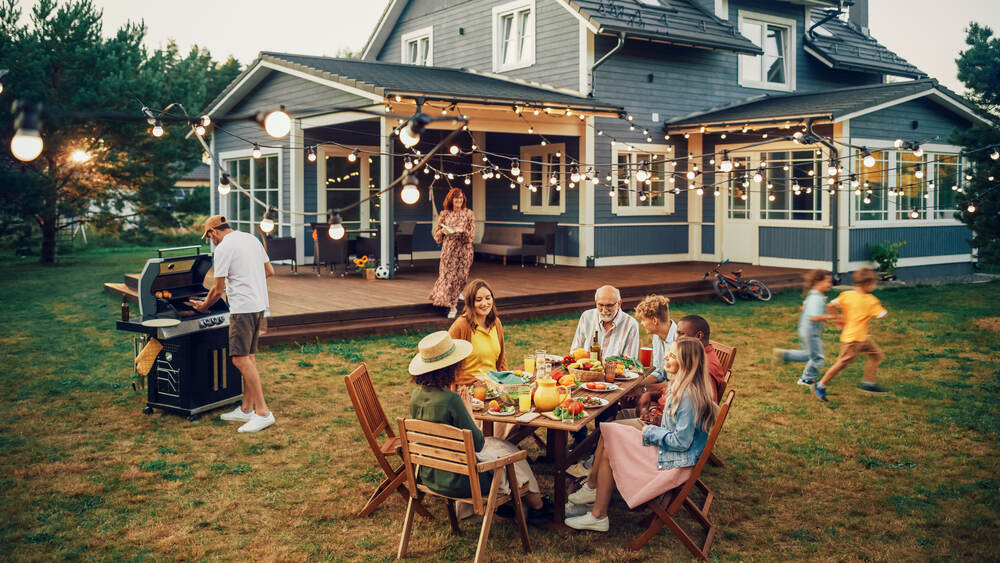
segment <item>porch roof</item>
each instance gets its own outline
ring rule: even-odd
[[[443,100],[451,102],[514,106],[518,104],[562,108],[617,115],[622,112],[623,108],[570,92],[535,83],[472,70],[422,66],[272,52],[262,52],[257,60],[253,63],[209,104],[207,113],[211,114],[219,109],[225,100],[239,97],[240,93],[234,91],[257,82],[246,79],[256,73],[287,70],[298,74],[310,76],[322,81],[334,82],[363,94],[373,101],[400,95],[410,98],[420,96],[433,100]],[[309,114],[309,110],[297,110],[296,115]]]
[[[926,78],[927,74],[894,53],[870,36],[860,32],[847,23],[837,18],[833,18],[817,28],[813,33],[806,33],[804,37],[805,51],[831,68],[842,70],[880,73],[911,78]],[[826,11],[815,11],[812,16],[812,23],[816,23],[828,15]]]
[[[738,126],[746,124],[770,124],[790,120],[813,118],[838,122],[926,96],[953,112],[961,114],[967,119],[990,123],[989,119],[981,115],[980,110],[953,92],[941,86],[933,79],[923,79],[896,83],[871,85],[799,94],[765,94],[724,106],[675,118],[665,122],[664,126],[673,132],[705,126]]]

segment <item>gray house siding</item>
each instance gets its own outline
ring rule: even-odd
[[[760,226],[758,231],[759,245],[759,256],[763,257],[810,260],[828,261],[832,259],[832,229],[826,229]]]
[[[970,240],[970,233],[966,226],[948,226],[871,228],[851,229],[849,260],[854,261],[868,260],[871,246],[888,242],[906,241],[906,244],[899,248],[900,258],[906,258],[964,254],[972,254],[967,241]]]
[[[702,254],[715,254],[715,225],[703,225],[702,227],[701,250]]]
[[[599,226],[595,228],[595,252],[597,257],[632,256],[655,254],[683,254],[688,252],[688,227],[684,225],[625,225],[619,226]]]
[[[502,3],[488,0],[412,0],[404,10],[397,24],[376,59],[382,62],[401,63],[401,38],[409,32],[433,26],[433,66],[474,69],[487,72],[493,72],[492,45],[492,8]],[[500,73],[505,76],[534,81],[553,86],[575,90],[579,89],[579,21],[555,0],[535,0],[535,64],[529,67]]]
[[[880,139],[889,139],[902,138],[908,140],[921,140],[937,136],[936,143],[947,143],[948,137],[954,129],[968,128],[972,123],[945,109],[940,105],[926,98],[920,98],[865,115],[850,120],[850,133],[852,137]],[[912,127],[915,122],[917,127]]]

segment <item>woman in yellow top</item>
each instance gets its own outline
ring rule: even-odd
[[[471,386],[476,380],[476,375],[490,371],[505,371],[507,367],[504,350],[504,342],[503,329],[494,304],[494,291],[484,280],[476,279],[469,282],[464,289],[463,294],[466,306],[461,316],[457,318],[449,329],[449,333],[453,339],[459,339],[471,342],[473,349],[471,354],[462,361],[454,381],[455,386]]]

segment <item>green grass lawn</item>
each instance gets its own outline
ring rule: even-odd
[[[0,291],[5,321],[0,329],[0,393],[4,398],[0,429],[0,552],[9,560],[90,559],[209,559],[386,561],[394,559],[405,504],[397,496],[364,521],[352,517],[381,478],[360,432],[341,378],[361,360],[368,362],[389,418],[406,414],[410,385],[405,369],[420,334],[278,346],[258,355],[277,425],[257,435],[237,435],[235,426],[210,416],[193,423],[175,415],[141,415],[146,395],[131,391],[131,336],[114,330],[121,302],[104,293],[100,285],[140,268],[150,251],[122,249],[77,254],[55,268],[7,257],[0,269]],[[713,338],[738,347],[733,385],[738,395],[716,451],[729,466],[707,469],[704,479],[717,495],[711,509],[720,529],[711,554],[721,560],[996,560],[1000,491],[998,472],[1000,319],[999,283],[885,290],[877,293],[891,314],[873,327],[873,336],[886,352],[880,380],[893,394],[876,398],[857,391],[861,363],[849,367],[830,387],[830,404],[820,404],[808,389],[794,384],[802,364],[777,366],[769,362],[772,346],[793,347],[799,296],[785,293],[770,303],[684,303],[674,308],[673,315],[702,314],[713,324]],[[522,555],[514,527],[496,524],[489,546],[494,560],[687,560],[688,552],[665,532],[636,554],[621,548],[635,536],[640,516],[614,501],[608,535],[531,529],[533,554]],[[467,526],[463,537],[450,536],[442,504],[430,503],[436,522],[417,519],[410,549],[413,560],[469,560],[474,552],[478,526]],[[568,349],[576,319],[564,316],[506,326],[508,358],[517,358],[541,345],[552,351]],[[838,350],[833,329],[826,333],[828,365]],[[550,468],[537,466],[543,488],[551,487]]]

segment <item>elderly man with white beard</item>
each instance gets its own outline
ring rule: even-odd
[[[608,284],[598,289],[595,294],[596,307],[586,311],[582,314],[572,343],[571,350],[579,348],[589,349],[597,332],[603,357],[622,355],[634,359],[638,359],[639,345],[639,326],[637,321],[621,309],[621,295],[618,289]]]

